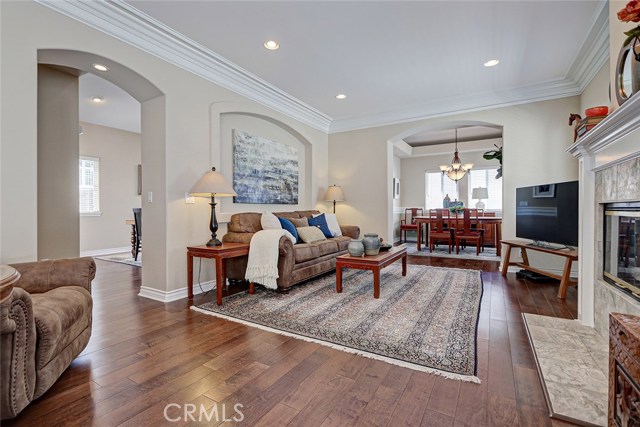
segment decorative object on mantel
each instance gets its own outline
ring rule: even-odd
[[[640,91],[640,24],[634,28],[624,33],[627,37],[625,40],[618,56],[616,71],[616,97],[620,106],[634,94]],[[623,22],[640,22],[640,1],[634,0],[630,0],[626,6],[617,13],[618,19]]]
[[[205,197],[211,197],[211,203],[210,201],[211,211],[210,223],[211,239],[205,244],[208,246],[218,246],[222,244],[216,235],[218,228],[218,223],[216,217],[215,208],[216,204],[215,200],[215,196],[222,197],[229,197],[237,195],[235,191],[226,180],[223,175],[216,171],[214,166],[211,171],[205,173],[199,181],[190,189],[190,194],[194,196]]]
[[[451,165],[440,165],[440,169],[442,173],[447,175],[453,181],[457,182],[465,176],[469,170],[473,167],[473,163],[468,163],[463,165],[460,159],[458,154],[457,139],[457,128],[453,130],[455,130],[455,147],[454,156]]]
[[[336,202],[341,202],[345,201],[344,193],[341,187],[334,184],[328,188],[325,197],[325,201],[333,201],[333,212],[335,215],[336,209]]]
[[[500,165],[500,166],[497,170],[497,175],[496,173],[495,179],[500,179],[502,176],[502,147],[498,147],[498,146],[494,144],[496,148],[496,150],[491,150],[484,153],[483,156],[484,159],[487,160],[497,159],[499,161]]]
[[[234,129],[233,134],[233,185],[240,194],[234,198],[234,203],[279,204],[298,204],[299,169],[298,148]]]
[[[575,121],[574,130],[574,142],[590,130],[607,117],[608,107],[593,107],[585,111],[586,117],[583,119],[579,114],[571,113],[569,117],[569,125],[573,125]],[[593,115],[595,111],[596,113],[605,113],[600,115]]]

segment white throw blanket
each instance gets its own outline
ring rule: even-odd
[[[280,237],[285,236],[285,230],[281,229],[279,230],[262,230],[255,233],[251,239],[249,251],[247,269],[245,275],[246,280],[254,283],[258,283],[269,289],[277,289],[278,268],[279,246]]]

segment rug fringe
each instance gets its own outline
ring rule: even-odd
[[[381,361],[398,366],[414,370],[437,375],[449,379],[472,383],[481,384],[479,377],[448,372],[380,355],[325,341],[293,333],[251,322],[200,308],[194,305],[190,309],[208,315],[225,319],[234,322],[243,324],[247,326],[305,341],[315,343],[346,352],[372,359]]]

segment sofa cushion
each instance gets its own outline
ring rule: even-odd
[[[325,217],[323,213],[314,217],[308,219],[309,225],[318,227],[323,233],[325,237],[330,238],[334,236],[329,228]]]
[[[266,210],[262,213],[260,222],[263,230],[278,230],[283,228],[280,222],[278,217],[276,217],[272,212]]]
[[[339,236],[334,238],[331,240],[335,241],[338,247],[338,251],[341,251],[349,249],[348,248],[349,243],[351,242],[351,238],[347,236]]]
[[[302,218],[310,218],[314,215],[320,214],[322,212],[315,210],[308,210],[306,211],[296,211],[297,214]]]
[[[261,223],[261,213],[240,213],[238,214],[233,214],[231,218],[227,228],[229,232],[242,233],[254,233],[258,231],[262,230]]]
[[[296,264],[300,263],[320,257],[320,252],[318,246],[314,244],[303,243],[294,245],[293,249],[295,261]]]
[[[326,238],[322,231],[318,227],[312,226],[306,227],[301,227],[297,229],[300,239],[305,243],[311,243],[322,240],[326,240]]]
[[[338,244],[333,240],[335,239],[329,239],[321,241],[320,241],[313,243],[318,247],[319,251],[319,255],[322,256],[332,254],[338,252]]]
[[[274,212],[274,215],[278,217],[278,218],[295,219],[299,219],[300,217],[300,215],[296,212]]]
[[[298,235],[296,228],[291,222],[289,219],[285,218],[278,218],[282,228],[286,231],[290,233],[293,238],[292,242],[293,244],[300,243],[301,241]]]
[[[308,219],[306,218],[297,218],[299,219],[289,218],[290,221],[296,228],[305,227],[309,226]]]
[[[33,303],[33,310],[36,326],[37,335],[36,358],[36,366],[39,370],[60,353],[80,335],[85,329],[91,325],[92,313],[92,298],[86,289],[75,286],[66,286],[64,287],[56,288],[44,293],[31,295]]]

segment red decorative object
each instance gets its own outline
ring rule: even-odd
[[[593,107],[586,110],[585,109],[585,114],[587,117],[602,116],[606,116],[608,113],[608,107],[606,106],[599,106],[597,107]]]

